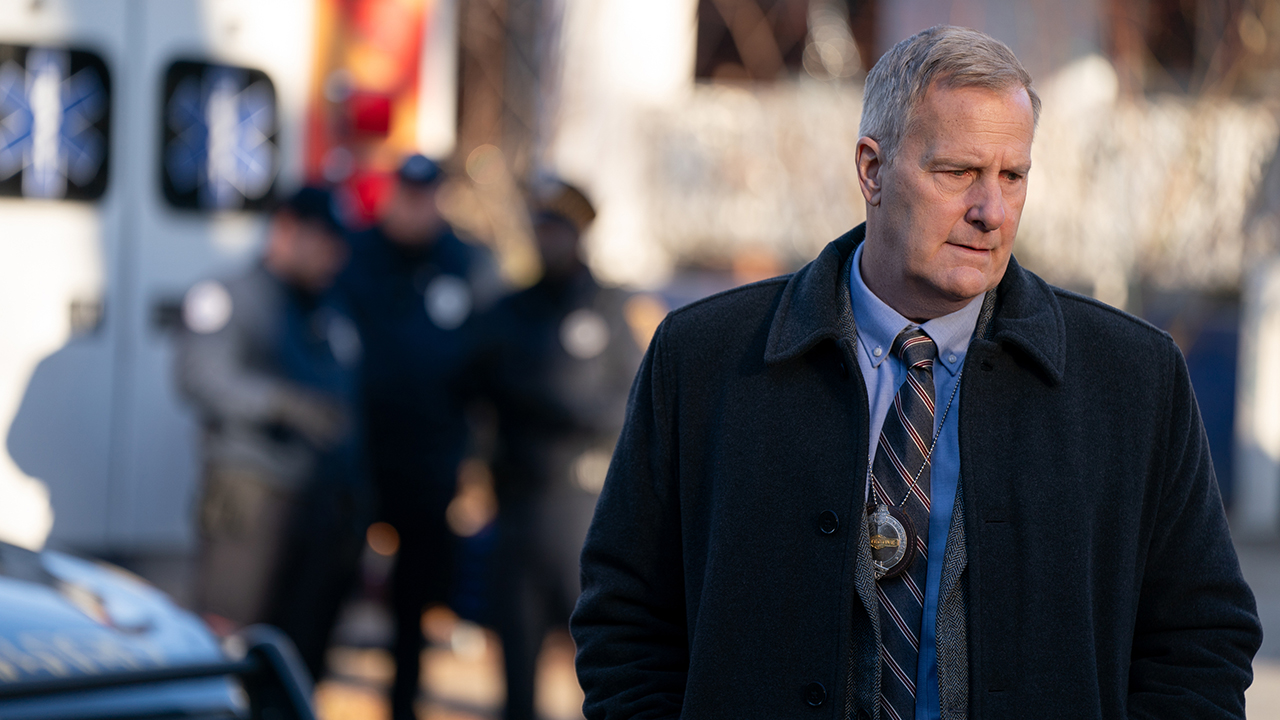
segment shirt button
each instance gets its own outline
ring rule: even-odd
[[[878,358],[879,357],[883,354],[883,349],[880,347],[876,347],[873,351],[873,355]]]
[[[838,529],[839,523],[838,517],[836,513],[830,510],[826,510],[819,514],[819,528],[822,533],[830,535]]]
[[[825,702],[826,696],[826,691],[822,684],[815,682],[808,685],[805,689],[805,700],[807,704],[813,707],[821,706]]]
[[[954,364],[957,360],[957,356],[954,354],[950,354],[948,357],[948,362],[952,364]]]

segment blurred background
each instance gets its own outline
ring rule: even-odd
[[[508,288],[528,288],[542,276],[527,190],[550,174],[583,187],[598,213],[583,237],[585,262],[602,284],[628,288],[627,322],[642,341],[668,309],[733,285],[792,271],[864,217],[852,162],[865,72],[893,43],[936,23],[976,27],[1008,43],[1031,72],[1044,104],[1016,257],[1046,279],[1137,314],[1170,332],[1186,355],[1245,572],[1256,590],[1267,633],[1250,696],[1250,717],[1280,717],[1280,141],[1280,0],[389,0],[0,0],[0,438],[0,540],[31,548],[53,547],[120,563],[187,603],[194,583],[195,507],[200,481],[199,419],[177,392],[172,370],[184,294],[201,279],[242,271],[261,255],[270,201],[306,183],[333,186],[343,221],[354,231],[378,223],[404,158],[418,152],[439,160],[446,174],[437,199],[442,216],[469,241],[489,249]],[[391,623],[383,604],[398,536],[371,526],[357,582],[341,618],[316,702],[324,718],[385,717]],[[504,693],[497,635],[436,605],[421,617],[426,638],[419,716],[432,718],[499,717]],[[551,634],[539,659],[538,708],[547,719],[579,717],[568,635]],[[492,481],[483,461],[464,461],[449,526],[459,538],[482,538],[494,516]]]

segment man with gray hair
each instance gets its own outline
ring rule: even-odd
[[[627,419],[582,555],[582,595],[572,621],[588,718],[1099,718],[1244,718],[1244,694],[1261,637],[1254,600],[1238,568],[1185,362],[1169,335],[1112,307],[1051,286],[1018,265],[1011,252],[1025,199],[1039,102],[1027,73],[1006,46],[976,31],[939,26],[902,41],[868,75],[856,164],[868,218],[795,274],[725,292],[671,313],[656,333],[632,390]]]

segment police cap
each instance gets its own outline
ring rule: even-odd
[[[440,166],[434,161],[420,154],[413,154],[404,160],[397,174],[400,181],[407,184],[422,186],[432,185],[442,178],[443,172]]]
[[[320,223],[335,234],[341,234],[344,229],[336,211],[335,197],[328,189],[315,186],[305,186],[286,198],[277,205],[275,210],[288,212],[300,221]]]
[[[537,219],[561,219],[567,221],[580,232],[584,231],[597,216],[593,205],[582,190],[573,185],[558,179],[554,179],[544,184],[535,195],[535,211]]]

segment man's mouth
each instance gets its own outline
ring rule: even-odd
[[[950,242],[949,245],[956,248],[967,251],[977,253],[987,253],[995,249],[981,246],[972,246],[954,242]]]

